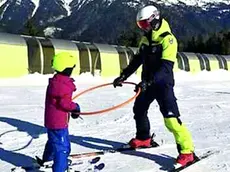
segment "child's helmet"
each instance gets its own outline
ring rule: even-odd
[[[60,52],[62,53],[55,54],[52,60],[52,67],[55,71],[59,72],[63,72],[66,68],[71,68],[75,67],[76,63],[76,57],[74,57],[71,53],[65,52]]]

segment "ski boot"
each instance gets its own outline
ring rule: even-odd
[[[134,149],[138,148],[142,148],[155,147],[159,146],[159,144],[155,142],[153,138],[155,137],[155,136],[154,132],[153,135],[149,138],[144,140],[140,140],[136,138],[132,138],[129,142],[130,147],[134,148]]]
[[[176,168],[182,167],[186,167],[187,165],[191,164],[196,160],[197,156],[193,153],[190,153],[186,154],[179,154],[179,155],[176,160],[176,162],[174,166]]]

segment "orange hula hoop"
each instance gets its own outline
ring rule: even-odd
[[[122,103],[112,107],[105,109],[97,111],[87,112],[81,112],[78,114],[83,115],[94,115],[96,114],[108,112],[114,110],[123,106],[129,103],[133,100],[140,94],[141,90],[141,88],[139,88],[135,95],[126,101]],[[76,95],[72,98],[73,100],[77,98],[83,94],[89,92],[98,88],[104,87],[110,85],[114,84],[112,83],[108,83],[100,85],[93,87],[92,87],[83,91]],[[122,82],[122,84],[129,84],[136,85],[135,83],[131,82]]]

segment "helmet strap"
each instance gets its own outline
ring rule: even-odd
[[[56,72],[59,74],[66,76],[71,76],[72,72],[74,67],[70,68],[67,68],[61,72]]]
[[[162,19],[161,18],[159,19],[153,19],[150,24],[151,24],[152,29],[155,31],[156,31],[160,28],[162,23]]]

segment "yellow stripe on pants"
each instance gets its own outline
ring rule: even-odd
[[[184,124],[181,124],[179,123],[177,118],[164,118],[165,126],[167,127],[169,131],[173,133],[176,142],[180,147],[181,148],[180,153],[181,153],[185,154],[194,152],[194,146],[191,135],[187,128],[186,128]]]

